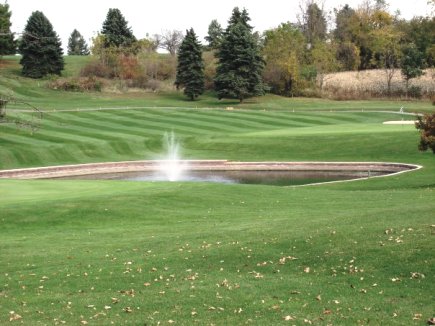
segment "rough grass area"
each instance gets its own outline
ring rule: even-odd
[[[324,94],[337,99],[369,99],[375,97],[388,97],[387,76],[385,70],[375,69],[373,70],[342,72],[325,75],[323,88]],[[423,97],[430,98],[435,96],[435,69],[426,69],[423,76],[411,79],[409,83],[408,98],[419,98]],[[391,82],[391,96],[406,99],[406,83],[401,74],[400,68],[394,72]]]

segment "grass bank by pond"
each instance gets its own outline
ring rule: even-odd
[[[393,102],[352,103],[285,99],[268,97],[231,111],[218,108],[208,109],[186,108],[192,104],[184,101],[179,109],[146,109],[79,112],[64,111],[45,114],[40,129],[33,134],[12,124],[0,124],[0,164],[2,169],[11,168],[154,158],[162,149],[162,134],[172,129],[182,142],[183,157],[194,159],[223,159],[247,161],[373,161],[400,162],[422,165],[424,169],[392,177],[304,188],[197,183],[141,183],[122,181],[48,181],[0,180],[0,324],[7,324],[10,320],[28,325],[43,324],[116,324],[235,325],[246,324],[269,325],[314,323],[340,325],[367,324],[420,325],[433,316],[434,283],[433,230],[435,205],[434,154],[417,152],[418,134],[412,125],[382,125],[383,121],[402,119],[397,113],[365,112],[371,104],[376,111],[399,110]],[[67,94],[41,89],[41,96],[20,94],[48,108],[66,109],[110,104],[132,106],[141,102],[151,107],[148,97],[100,99],[101,94]],[[158,101],[175,104],[175,92],[168,101],[163,95]],[[416,103],[425,110],[431,110],[427,104]],[[18,78],[16,83],[31,83]],[[349,107],[360,112],[345,112]]]

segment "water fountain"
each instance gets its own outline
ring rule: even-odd
[[[185,173],[188,169],[188,164],[180,158],[181,151],[181,147],[179,142],[176,138],[174,132],[164,133],[163,142],[163,146],[165,151],[165,155],[162,159],[158,161],[158,169],[159,173],[162,177],[168,181],[180,181],[186,178],[186,174]]]

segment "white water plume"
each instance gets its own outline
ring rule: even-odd
[[[169,181],[178,181],[182,180],[186,177],[185,174],[188,168],[187,164],[180,158],[181,147],[179,142],[176,138],[173,131],[170,133],[165,133],[163,139],[163,146],[165,151],[165,155],[161,161],[160,159],[158,168],[160,173]]]

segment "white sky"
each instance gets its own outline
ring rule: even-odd
[[[180,30],[184,32],[192,27],[203,44],[207,34],[208,26],[213,19],[217,19],[221,25],[225,27],[234,7],[246,8],[251,18],[251,23],[256,31],[262,32],[268,29],[276,27],[282,22],[297,22],[296,16],[299,12],[299,0],[218,0],[214,1],[200,0],[154,0],[150,1],[128,0],[119,1],[113,0],[94,1],[90,0],[74,0],[70,1],[54,0],[7,0],[12,12],[12,32],[21,33],[24,29],[28,19],[33,11],[42,11],[52,24],[56,32],[61,38],[63,47],[66,48],[69,36],[75,27],[83,35],[90,46],[90,39],[100,31],[109,8],[118,8],[125,17],[135,36],[139,39],[148,35],[160,34],[165,30]],[[401,13],[401,17],[409,19],[415,16],[424,16],[430,14],[430,8],[426,0],[386,0],[389,5],[389,10],[392,14],[398,9]],[[324,0],[324,8],[328,11],[347,3],[353,8],[357,8],[363,0]]]

